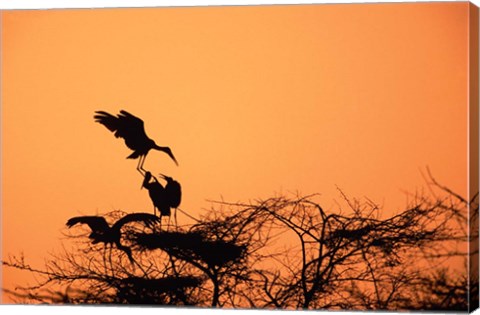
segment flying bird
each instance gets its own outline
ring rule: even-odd
[[[115,137],[124,139],[127,147],[134,151],[134,152],[126,158],[131,159],[139,159],[137,170],[143,170],[143,166],[146,156],[151,149],[154,149],[165,153],[178,165],[177,161],[169,147],[165,147],[159,146],[151,139],[147,135],[144,128],[144,122],[139,118],[131,114],[124,110],[121,110],[119,115],[115,116],[104,111],[96,111],[94,117],[95,121],[103,125],[112,132],[114,132]]]
[[[130,248],[121,244],[120,240],[121,236],[121,228],[126,224],[132,222],[143,222],[148,227],[152,227],[156,222],[160,222],[157,216],[147,213],[134,213],[132,214],[128,214],[118,220],[110,227],[104,217],[100,216],[82,216],[70,218],[67,222],[66,225],[70,228],[77,224],[87,224],[92,231],[89,237],[94,245],[101,242],[107,246],[109,243],[111,247],[115,244],[117,248],[126,253],[130,261],[133,262],[132,252]]]

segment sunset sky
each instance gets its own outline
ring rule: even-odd
[[[2,53],[1,85],[2,165],[2,258],[23,253],[30,264],[41,268],[48,253],[61,249],[62,231],[68,218],[80,215],[93,215],[119,209],[129,212],[154,212],[146,190],[139,190],[143,179],[135,169],[138,161],[125,159],[132,152],[92,117],[97,109],[116,114],[123,108],[144,120],[147,134],[160,145],[171,147],[179,163],[178,168],[164,153],[151,151],[146,159],[145,168],[155,174],[162,172],[176,178],[184,187],[181,209],[198,218],[212,205],[208,200],[249,201],[288,193],[319,194],[318,200],[325,209],[335,209],[339,198],[338,187],[351,197],[367,197],[385,206],[385,217],[404,209],[409,198],[405,193],[427,188],[422,174],[428,166],[438,181],[462,195],[467,195],[468,33],[469,4],[465,2],[441,3],[320,5],[72,10],[1,11]],[[3,269],[3,285],[8,288],[33,280],[10,269]],[[179,224],[190,222],[180,212]]]

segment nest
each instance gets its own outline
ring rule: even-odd
[[[208,240],[200,232],[163,232],[154,234],[140,233],[136,234],[135,242],[144,249],[152,250],[153,249],[160,249],[177,258],[187,261],[192,261],[192,260],[205,262],[209,267],[218,266],[223,266],[230,262],[238,261],[244,255],[246,247],[230,241],[216,240]]]

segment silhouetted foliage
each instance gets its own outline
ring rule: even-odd
[[[303,196],[280,196],[248,203],[213,202],[211,209],[195,225],[178,227],[171,231],[161,230],[133,221],[122,227],[122,244],[131,248],[135,263],[131,264],[122,252],[113,248],[109,250],[87,241],[88,231],[80,227],[66,231],[68,235],[75,243],[75,249],[67,249],[47,260],[45,268],[34,269],[21,258],[13,257],[3,265],[34,273],[40,278],[38,284],[7,292],[25,302],[58,303],[107,303],[298,309],[417,310],[469,310],[469,294],[478,301],[478,278],[470,278],[466,267],[461,267],[469,258],[467,244],[478,237],[478,232],[469,235],[467,220],[478,216],[478,194],[469,201],[440,185],[431,177],[432,192],[413,194],[408,208],[389,217],[382,215],[382,207],[368,199],[359,200],[350,198],[339,189],[341,198],[336,207],[328,210],[319,205],[319,195]],[[111,222],[125,214],[117,211],[105,215]],[[457,268],[449,267],[453,263]]]
[[[180,277],[170,276],[158,279],[150,279],[142,277],[131,277],[114,281],[114,285],[116,292],[114,303],[125,304],[148,304],[155,305],[159,304],[172,305],[193,305],[196,303],[189,299],[188,290],[199,286],[202,281],[194,277]]]

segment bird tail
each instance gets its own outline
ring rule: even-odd
[[[139,152],[135,151],[126,158],[128,159],[135,159],[139,158],[141,154]]]

